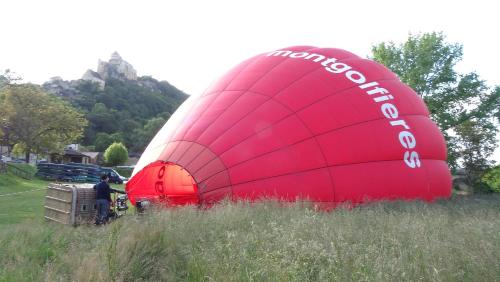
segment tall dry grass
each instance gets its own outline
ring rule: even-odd
[[[284,206],[275,202],[251,204],[226,202],[207,210],[186,207],[155,212],[147,216],[130,216],[101,228],[83,226],[75,228],[51,224],[22,224],[0,230],[0,280],[13,281],[27,280],[126,281],[148,280],[185,281],[398,281],[414,280],[435,281],[500,281],[500,195],[484,195],[468,198],[456,198],[431,204],[416,202],[397,202],[373,204],[348,210],[338,209],[332,212],[317,212],[304,202]]]

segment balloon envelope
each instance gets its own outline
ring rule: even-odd
[[[139,199],[153,199],[174,204],[211,203],[225,198],[254,200],[265,196],[284,200],[307,199],[328,205],[344,202],[360,203],[366,201],[386,199],[419,199],[430,200],[451,195],[451,177],[446,161],[446,148],[444,139],[438,128],[429,118],[429,113],[422,99],[384,66],[340,49],[295,46],[259,55],[244,61],[212,84],[204,93],[191,96],[174,114],[153,139],[141,157],[126,188],[132,203]]]

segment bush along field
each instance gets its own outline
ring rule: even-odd
[[[27,222],[0,229],[0,281],[74,280],[79,281],[159,281],[380,281],[422,280],[427,281],[500,281],[500,194],[486,194],[469,197],[458,197],[433,203],[411,202],[396,202],[372,204],[350,209],[337,209],[331,212],[315,211],[308,203],[280,204],[272,201],[252,204],[224,202],[208,209],[185,207],[159,210],[143,216],[129,215],[103,227],[81,226],[77,228],[48,223]]]

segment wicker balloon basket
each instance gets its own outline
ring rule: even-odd
[[[95,221],[96,211],[95,191],[93,188],[93,184],[73,184],[49,183],[45,198],[45,220],[71,225],[91,224]]]

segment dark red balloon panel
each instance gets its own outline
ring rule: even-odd
[[[430,200],[449,196],[451,192],[451,177],[446,161],[446,148],[444,139],[438,128],[429,118],[429,113],[422,99],[384,66],[340,49],[295,46],[259,55],[243,62],[214,83],[202,94],[192,96],[182,105],[153,139],[142,156],[126,189],[133,203],[139,199],[154,199],[176,205],[214,202],[224,198],[253,200],[268,197],[285,200],[308,199],[321,203],[332,204],[343,202],[360,203],[373,200],[414,199]]]

